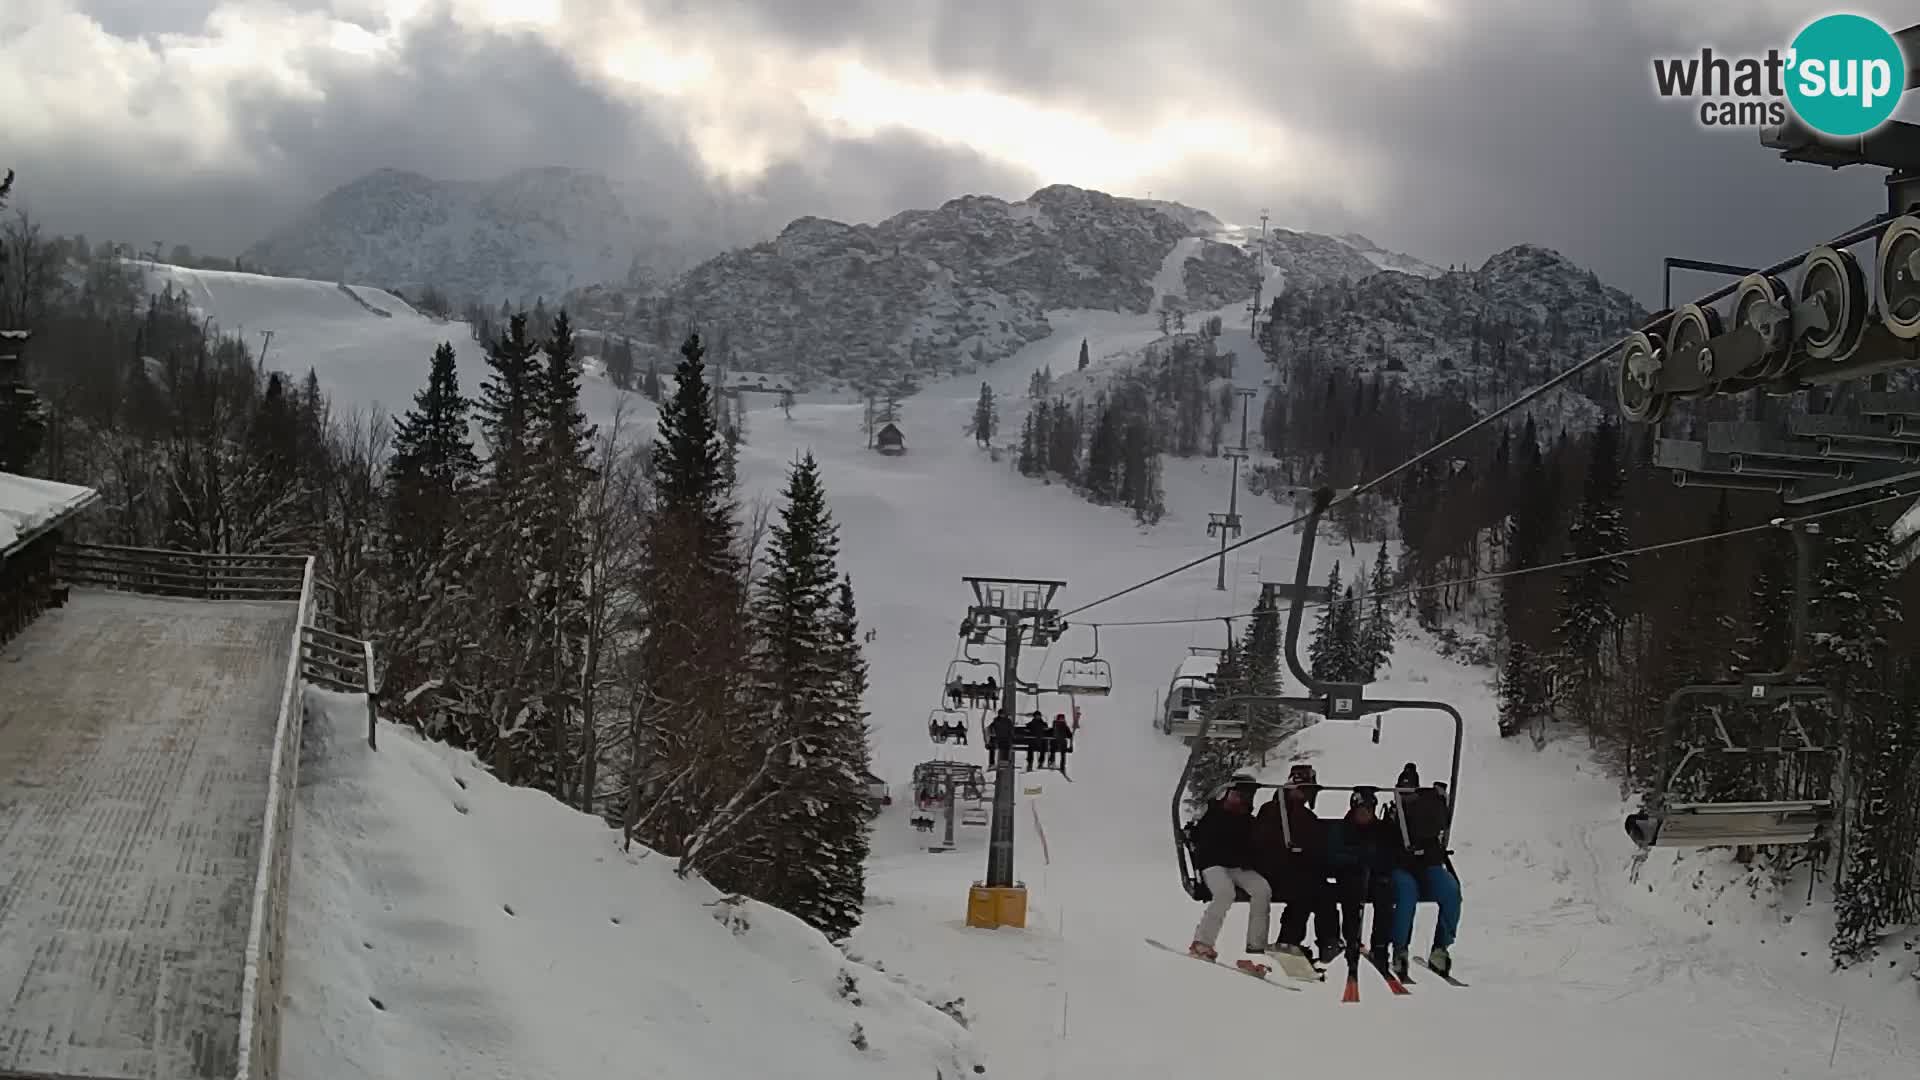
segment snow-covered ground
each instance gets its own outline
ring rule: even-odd
[[[885,974],[855,963],[795,917],[754,902],[728,905],[710,885],[675,877],[670,861],[639,848],[623,854],[617,831],[534,792],[501,785],[466,755],[388,725],[376,753],[365,745],[364,699],[311,690],[295,843],[282,1075],[291,1080],[478,1078],[569,1080],[617,1076],[821,1080],[971,1075],[976,1056],[965,1028]]]
[[[1158,693],[1189,644],[1222,645],[1221,623],[1103,628],[1099,641],[1116,679],[1111,698],[1086,701],[1071,783],[1037,772],[1019,809],[1018,872],[1032,891],[1029,929],[986,931],[963,926],[967,887],[984,869],[985,830],[966,830],[960,851],[929,855],[908,822],[906,782],[914,762],[980,750],[930,746],[925,734],[970,596],[961,574],[1062,578],[1067,610],[1214,550],[1203,523],[1225,501],[1226,461],[1168,461],[1166,519],[1153,530],[992,460],[964,431],[983,378],[1003,396],[1003,441],[1014,431],[1031,371],[1071,372],[1083,337],[1098,364],[1157,338],[1157,316],[1060,311],[1054,334],[985,371],[932,385],[905,405],[906,455],[886,459],[866,451],[859,404],[808,403],[753,411],[740,465],[745,497],[772,497],[798,450],[820,459],[865,623],[880,634],[869,650],[876,772],[895,782],[896,805],[878,819],[867,920],[850,947],[939,1003],[960,997],[992,1076],[1106,1080],[1249,1072],[1273,1068],[1411,1070],[1425,1077],[1905,1077],[1920,1075],[1920,1041],[1899,1031],[1920,1012],[1906,958],[1831,974],[1823,950],[1831,919],[1823,901],[1787,915],[1716,887],[1732,878],[1714,855],[1657,859],[1631,884],[1620,789],[1568,746],[1540,753],[1496,736],[1488,673],[1443,660],[1419,637],[1402,642],[1382,692],[1447,699],[1467,715],[1456,844],[1467,904],[1456,956],[1465,991],[1423,980],[1411,997],[1390,999],[1379,981],[1364,982],[1361,1005],[1340,1005],[1336,986],[1289,994],[1144,947],[1144,936],[1182,945],[1199,912],[1178,887],[1168,803],[1185,751],[1148,727]],[[663,1075],[769,1075],[739,1056],[777,1045],[770,1031],[748,1048],[693,1023],[649,1023],[685,972],[708,964],[711,948],[686,949],[697,893],[611,851],[604,831],[526,793],[490,789],[463,760],[397,737],[375,762],[320,766],[306,805],[301,837],[331,847],[296,868],[295,1002],[286,1037],[295,1075],[598,1075],[563,1063],[712,1052],[705,1068]],[[1326,782],[1389,782],[1405,760],[1443,775],[1451,732],[1431,714],[1393,713],[1376,747],[1363,728],[1319,725],[1287,750],[1314,758]],[[1228,555],[1227,590],[1216,592],[1211,562],[1072,620],[1208,618],[1252,607],[1261,555],[1284,561],[1294,541],[1285,533]],[[274,350],[289,367],[315,365],[333,393],[402,409],[420,380],[428,350],[403,337],[399,315],[358,326],[363,349],[406,358],[398,376],[338,349],[299,356],[276,334]],[[852,1012],[815,1011],[822,958],[804,997],[781,999],[784,1021],[820,1016],[820,1033],[790,1032],[823,1056]],[[776,1005],[702,981],[688,995],[739,1009],[748,1026]],[[1032,679],[1092,645],[1079,628],[1023,665]],[[1226,308],[1241,383],[1253,386],[1265,370]],[[1248,534],[1284,521],[1291,508],[1243,497]],[[1316,558],[1315,581],[1336,557],[1349,574],[1374,551],[1330,542]],[[381,985],[406,1006],[367,1012]],[[612,393],[600,387],[588,410],[603,421]],[[759,978],[769,994],[791,977],[782,967]],[[341,335],[315,323],[310,340],[327,347]],[[1237,944],[1244,916],[1235,912],[1222,945]],[[900,1004],[902,1030],[919,1031],[911,1005]]]

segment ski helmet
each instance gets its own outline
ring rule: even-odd
[[[1405,764],[1396,781],[1395,786],[1403,789],[1421,787],[1418,770],[1415,763],[1410,762]]]

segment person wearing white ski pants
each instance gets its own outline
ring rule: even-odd
[[[1271,899],[1271,888],[1266,878],[1256,871],[1215,865],[1202,870],[1201,878],[1212,895],[1195,930],[1194,940],[1210,947],[1215,945],[1227,914],[1236,900],[1236,887],[1245,891],[1249,898],[1247,929],[1247,952],[1264,953],[1267,949]]]

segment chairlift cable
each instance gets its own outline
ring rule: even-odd
[[[1896,492],[1870,500],[1789,518],[1777,517],[1760,524],[1652,544],[1611,553],[1568,559],[1541,565],[1487,573],[1430,584],[1398,587],[1355,596],[1354,603],[1517,577],[1615,559],[1634,557],[1706,542],[1786,527],[1875,506],[1883,503],[1911,499],[1912,492]],[[1149,620],[1109,621],[1099,624],[1108,627],[1128,627],[1189,624],[1254,618],[1258,611],[1225,615]],[[1302,606],[1308,610],[1328,607],[1332,601],[1307,601]]]
[[[1503,406],[1382,473],[1344,491],[1330,502],[1326,508],[1349,502],[1494,422],[1512,413],[1548,392],[1561,386],[1619,351],[1624,341],[1609,345]],[[1302,514],[1292,519],[1254,534],[1209,554],[1068,611],[1062,617],[1068,617],[1120,598],[1193,568],[1200,566],[1304,522],[1308,515]]]

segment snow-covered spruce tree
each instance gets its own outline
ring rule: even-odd
[[[869,852],[869,809],[865,779],[871,764],[866,712],[862,704],[868,683],[851,577],[843,576],[838,587],[831,622],[837,711],[833,728],[824,734],[825,762],[846,785],[836,800],[824,808],[813,831],[818,838],[812,866],[817,889],[796,912],[836,941],[846,938],[859,925],[864,909],[864,865]]]
[[[1499,687],[1500,732],[1505,736],[1536,728],[1550,708],[1548,655],[1551,645],[1550,600],[1537,575],[1509,577],[1501,582],[1501,631],[1506,643]],[[1522,496],[1506,520],[1506,570],[1518,570],[1539,565],[1554,526],[1553,478],[1539,451],[1536,426],[1530,417],[1517,446],[1518,490]]]
[[[970,432],[981,447],[989,446],[997,433],[999,421],[997,405],[991,385],[982,381],[979,394],[970,426]]]
[[[585,499],[596,472],[590,463],[596,431],[581,410],[575,342],[567,312],[562,308],[552,320],[550,335],[544,344],[545,362],[528,482],[538,515],[530,522],[536,571],[531,592],[535,667],[542,704],[539,740],[530,774],[522,778],[572,805],[577,803],[578,762],[574,758],[581,702],[579,674],[583,667],[587,624],[585,581],[588,548]]]
[[[1079,350],[1076,370],[1081,371],[1085,371],[1089,365],[1090,359],[1087,339],[1083,338]]]
[[[1120,434],[1111,401],[1102,401],[1098,406],[1088,442],[1084,470],[1084,489],[1087,499],[1099,505],[1111,505],[1115,500],[1119,490],[1120,472],[1119,446]]]
[[[1246,767],[1250,758],[1245,738],[1221,738],[1210,727],[1207,739],[1195,743],[1192,750],[1193,766],[1188,783],[1188,803],[1198,809],[1237,773]],[[1241,642],[1229,642],[1216,669],[1214,698],[1202,708],[1213,710],[1226,698],[1247,692]],[[1223,711],[1212,712],[1212,724],[1233,719],[1233,715]]]
[[[431,737],[463,749],[473,749],[466,726],[452,722],[448,697],[441,688],[458,651],[456,590],[464,584],[464,551],[455,540],[480,468],[469,434],[470,402],[460,393],[455,352],[450,343],[442,343],[431,358],[427,384],[416,393],[413,407],[398,419],[386,481],[382,606],[377,631],[382,646],[378,653],[386,666],[379,684],[387,690],[382,709]]]
[[[12,365],[0,360],[0,471],[19,473],[26,471],[38,454],[48,426],[48,410],[26,378],[20,357],[24,352],[24,344],[16,339],[0,343],[0,354],[13,354],[16,358]],[[6,292],[9,254],[4,244],[0,244],[0,295]],[[0,181],[0,208],[4,207],[14,181],[14,171],[8,170]],[[31,328],[24,326],[8,326],[0,321],[0,331],[23,331]]]
[[[1344,681],[1359,681],[1366,677],[1366,673],[1360,638],[1362,628],[1355,586],[1350,581],[1342,589],[1334,608],[1332,630],[1334,657],[1330,664],[1331,669],[1337,673],[1335,677]]]
[[[1035,412],[1031,411],[1023,419],[1022,430],[1017,459],[1017,468],[1021,475],[1030,477],[1042,475],[1044,468],[1037,454],[1037,428]]]
[[[472,747],[503,779],[513,782],[527,774],[521,763],[533,760],[539,709],[534,588],[540,557],[527,524],[538,519],[540,498],[529,481],[536,425],[545,397],[537,341],[529,336],[526,315],[512,315],[505,334],[490,344],[486,360],[490,370],[476,405],[489,454],[480,485],[461,530],[468,585],[466,614],[457,680]]]
[[[646,630],[635,657],[638,700],[633,721],[634,768],[629,779],[628,829],[650,846],[679,857],[680,873],[703,870],[751,815],[779,758],[751,722],[747,678],[751,635],[746,607],[746,582],[734,506],[732,458],[714,420],[701,340],[695,333],[684,342],[671,396],[662,405],[652,455],[656,506],[642,543],[646,572],[641,578]]]
[[[1602,652],[1611,642],[1620,617],[1616,606],[1628,576],[1625,561],[1608,557],[1631,546],[1620,507],[1622,478],[1617,427],[1605,420],[1593,435],[1583,495],[1570,529],[1570,559],[1591,560],[1569,568],[1561,579],[1559,613],[1555,631],[1555,669],[1559,674],[1561,699],[1569,704],[1591,735],[1601,712],[1603,674],[1609,662]]]
[[[1394,599],[1385,595],[1394,586],[1387,541],[1381,541],[1367,588],[1370,599],[1359,651],[1363,662],[1363,673],[1368,682],[1377,679],[1390,663],[1397,634],[1393,614]]]
[[[1278,608],[1271,590],[1263,590],[1244,640],[1245,687],[1248,693],[1274,697],[1282,693],[1284,682],[1281,669],[1282,628]],[[1243,742],[1246,758],[1264,765],[1275,747],[1299,729],[1299,714],[1275,705],[1258,705],[1248,708]]]
[[[783,506],[769,531],[765,573],[756,585],[752,611],[754,630],[753,697],[760,739],[783,749],[775,754],[767,783],[766,804],[753,828],[736,837],[729,853],[714,863],[708,875],[723,886],[750,893],[802,916],[820,884],[810,863],[817,839],[812,830],[837,803],[861,796],[856,779],[845,776],[832,752],[841,714],[838,646],[832,620],[836,598],[838,541],[814,460],[809,454],[791,468]]]
[[[1316,679],[1338,681],[1343,679],[1342,646],[1339,636],[1340,602],[1342,598],[1342,586],[1340,578],[1340,565],[1337,560],[1331,568],[1326,585],[1327,599],[1320,607],[1314,628],[1314,635],[1308,649],[1308,671]]]
[[[1835,961],[1843,963],[1869,956],[1883,931],[1899,917],[1909,883],[1892,869],[1912,858],[1901,824],[1899,785],[1914,753],[1914,722],[1909,711],[1898,707],[1887,640],[1903,614],[1891,588],[1898,570],[1884,533],[1867,512],[1827,519],[1811,617],[1813,628],[1810,669],[1822,683],[1840,693],[1848,712],[1844,735],[1853,789],[1847,833],[1846,868],[1836,890],[1836,929],[1831,945]],[[1803,784],[1824,786],[1829,776],[1802,777]]]
[[[1081,439],[1079,414],[1063,400],[1057,398],[1050,407],[1049,442],[1047,449],[1047,468],[1069,484],[1077,484],[1080,478],[1079,465]]]

